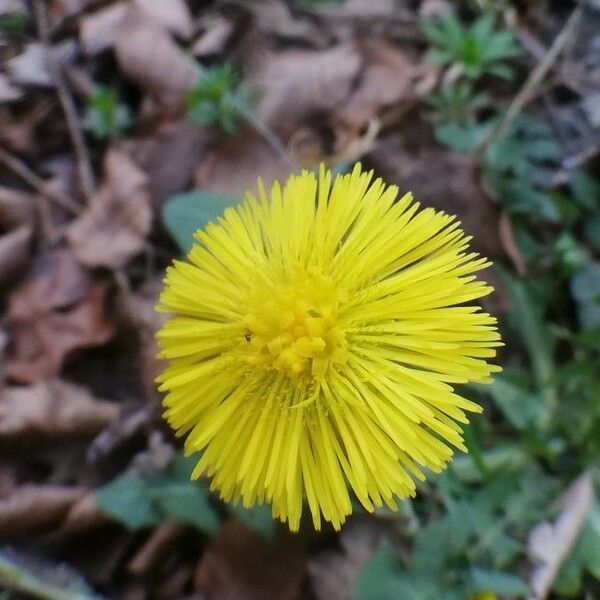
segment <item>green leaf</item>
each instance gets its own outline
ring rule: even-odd
[[[247,508],[240,504],[230,506],[230,510],[234,516],[246,525],[256,530],[267,540],[275,540],[278,530],[277,523],[273,518],[271,508],[267,505],[257,505],[250,508]]]
[[[600,183],[595,179],[583,171],[574,171],[571,176],[569,184],[573,198],[581,207],[591,211],[600,211]]]
[[[600,325],[600,262],[595,262],[587,265],[572,277],[570,284],[571,293],[577,304],[579,322],[583,329],[593,329]]]
[[[595,251],[600,252],[600,214],[597,214],[584,221],[583,226],[583,232],[586,240]]]
[[[539,416],[540,411],[543,407],[538,396],[530,392],[524,383],[515,378],[511,378],[506,372],[496,375],[492,384],[481,389],[486,392],[493,398],[494,402],[503,413],[511,424],[518,430],[523,430],[527,428],[535,422]]]
[[[352,600],[396,600],[407,598],[414,600],[434,600],[436,596],[436,590],[431,578],[429,582],[415,576],[401,569],[396,553],[389,543],[383,542],[361,571],[355,583],[352,595]]]
[[[194,243],[194,233],[205,226],[208,222],[215,221],[223,212],[227,208],[235,205],[240,202],[239,198],[219,195],[211,192],[196,191],[173,196],[163,205],[162,212],[163,221],[168,231],[184,253],[188,253]]]
[[[215,535],[219,528],[219,520],[210,500],[210,495],[205,484],[189,480],[195,459],[177,455],[163,471],[140,475],[136,474],[124,474],[102,488],[97,493],[98,504],[104,511],[132,529],[138,529],[156,524],[167,518],[172,518],[185,523],[189,523],[208,535]]]
[[[474,591],[479,592],[492,592],[499,595],[519,598],[524,597],[531,592],[529,587],[519,578],[514,575],[500,571],[473,567],[471,571]]]
[[[28,25],[29,17],[27,12],[16,10],[0,14],[0,31],[7,36],[18,38],[24,35]]]
[[[217,533],[220,525],[219,520],[213,507],[210,503],[210,498],[200,482],[187,482],[168,482],[152,490],[152,497],[163,514],[182,522],[191,524],[201,531],[211,536]]]
[[[83,121],[83,127],[92,133],[97,138],[102,139],[108,137],[116,137],[131,124],[131,116],[128,106],[121,102],[116,92],[102,86],[97,86],[90,97],[89,103]]]
[[[540,306],[536,304],[525,281],[514,277],[504,270],[497,270],[511,297],[513,304],[513,311],[518,319],[519,329],[528,352],[536,385],[545,405],[540,412],[540,426],[542,430],[550,425],[552,413],[558,401],[556,389],[550,383],[554,373],[554,344],[543,318],[543,314]]]
[[[122,523],[130,529],[137,529],[154,525],[160,522],[161,518],[160,512],[153,502],[149,493],[149,487],[146,481],[136,474],[124,474],[98,490],[96,494],[96,500],[99,506],[104,512]]]

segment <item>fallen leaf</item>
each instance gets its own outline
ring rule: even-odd
[[[47,65],[47,52],[51,52],[56,62],[64,66],[70,64],[75,58],[77,54],[77,44],[72,40],[65,40],[65,41],[55,45],[48,49],[42,43],[36,42],[29,43],[26,47],[24,52],[12,59],[8,61],[8,67],[11,79],[13,83],[42,86],[43,87],[54,87],[54,82]]]
[[[361,44],[360,49],[364,64],[360,78],[356,87],[348,101],[335,116],[337,121],[352,129],[358,129],[376,115],[382,108],[400,103],[414,102],[418,96],[417,91],[419,83],[426,74],[426,69],[415,62],[415,58],[406,51],[399,48],[391,43],[381,39]]]
[[[0,74],[0,103],[12,102],[20,99],[23,95],[23,90],[20,88],[12,84],[7,76],[1,73]]]
[[[213,142],[213,136],[204,128],[184,119],[174,121],[167,121],[162,124],[146,138],[133,140],[128,147],[132,155],[148,177],[148,187],[154,208],[158,210],[167,198],[189,188],[196,168],[209,144]]]
[[[82,387],[59,380],[48,380],[31,386],[15,387],[6,387],[0,390],[0,438],[13,438],[19,436],[70,437],[88,437],[97,433],[115,418],[119,407],[114,403],[96,399]]]
[[[342,551],[325,551],[316,554],[308,563],[308,574],[315,594],[318,600],[347,600],[352,597],[352,589],[360,571],[377,549],[382,537],[382,529],[373,521],[352,521],[345,526],[340,535],[339,539]]]
[[[119,28],[129,6],[129,2],[124,1],[111,4],[93,13],[85,15],[79,20],[79,38],[84,52],[88,55],[95,55],[110,48],[116,43],[119,33]]]
[[[294,600],[300,597],[304,563],[298,544],[291,535],[285,536],[275,543],[267,542],[260,534],[237,521],[229,521],[222,525],[220,532],[211,542],[201,559],[194,578],[194,588],[213,600]]]
[[[61,531],[67,534],[81,533],[95,528],[102,524],[110,521],[109,517],[99,508],[95,500],[95,492],[88,492],[76,501],[69,509],[62,524]]]
[[[0,498],[0,537],[24,533],[54,525],[62,520],[71,506],[85,494],[84,488],[46,485],[25,484],[16,488],[6,497]]]
[[[66,18],[76,16],[88,8],[96,2],[96,0],[51,0],[49,8],[49,18],[51,27],[58,27]]]
[[[107,318],[104,305],[105,295],[105,284],[95,281],[79,266],[71,253],[66,248],[41,256],[35,265],[33,276],[12,291],[8,300],[8,308],[4,320],[11,340],[6,368],[7,376],[21,383],[32,383],[58,374],[65,360],[76,349],[104,344],[114,333],[114,326]]]
[[[370,0],[366,2],[363,0],[346,0],[338,5],[329,5],[325,4],[324,8],[319,10],[319,14],[327,15],[332,17],[359,18],[381,18],[390,17],[400,9],[395,0]]]
[[[256,110],[258,117],[273,129],[289,134],[291,129],[303,125],[303,121],[312,115],[327,112],[340,107],[348,99],[361,66],[361,54],[353,43],[343,43],[322,51],[306,49],[291,49],[286,51],[270,52],[265,53],[253,74],[253,81],[262,92],[262,98]]]
[[[158,2],[155,0],[134,0],[134,4],[170,32],[184,39],[190,38],[194,29],[194,21],[185,0],[161,0]]]
[[[15,275],[25,264],[29,255],[30,243],[33,231],[32,225],[24,225],[4,234],[0,234],[0,284],[4,283]]]
[[[211,191],[226,195],[230,194],[234,195],[242,193],[247,190],[256,189],[257,178],[260,177],[268,188],[274,179],[283,180],[290,174],[290,165],[261,138],[254,134],[248,133],[242,135],[227,138],[212,149],[207,151],[196,172],[194,180],[194,186],[205,191]]]
[[[186,5],[183,0],[162,0],[158,3],[154,0],[133,0],[133,2],[124,1],[113,3],[81,18],[79,24],[79,38],[85,53],[92,56],[109,49],[115,45],[119,36],[119,29],[128,10],[129,6],[133,5],[163,28],[185,39],[191,36],[193,28],[193,20]]]
[[[4,14],[14,12],[27,12],[28,8],[25,0],[0,0],[0,14]]]
[[[150,401],[159,401],[159,395],[156,388],[155,380],[165,367],[165,361],[158,358],[158,347],[155,337],[155,333],[169,317],[166,313],[158,313],[155,309],[163,285],[161,277],[146,282],[134,293],[121,293],[117,303],[117,309],[123,320],[123,327],[131,328],[131,337],[134,343],[132,350],[139,357],[140,385],[144,398]]]
[[[535,594],[535,600],[544,600],[547,596],[562,564],[567,557],[574,544],[591,508],[593,499],[593,489],[591,475],[586,472],[571,485],[564,498],[562,511],[554,523],[544,522],[539,524],[531,531],[528,542],[528,547],[530,555],[538,565],[531,574],[530,584]]]
[[[452,7],[448,1],[449,0],[425,0],[420,4],[418,15],[421,20],[425,20],[438,18],[452,11]]]
[[[288,4],[279,0],[262,0],[258,2],[248,2],[245,6],[252,14],[255,33],[258,39],[268,35],[302,46],[324,47],[331,44],[331,34],[318,25],[315,19],[301,13],[293,12]]]
[[[218,54],[224,51],[225,47],[235,30],[234,23],[230,20],[221,15],[208,15],[199,23],[203,31],[196,39],[191,49],[192,54],[197,57],[203,57]]]
[[[183,52],[163,27],[141,9],[131,5],[121,23],[116,44],[116,54],[119,67],[123,74],[134,81],[143,89],[152,95],[162,104],[168,106],[177,106],[194,83],[198,75],[198,70],[192,57]]]
[[[30,256],[30,244],[33,232],[34,210],[34,201],[31,195],[0,187],[0,285],[4,284],[23,268]]]
[[[104,180],[102,186],[90,201],[89,206],[68,229],[67,239],[76,257],[82,264],[92,267],[102,266],[112,268],[119,268],[143,249],[146,237],[150,233],[152,216],[146,176],[125,153],[117,149],[110,149],[107,153],[104,164]]]

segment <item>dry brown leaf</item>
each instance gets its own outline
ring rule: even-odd
[[[119,409],[115,403],[96,399],[82,387],[59,380],[48,380],[31,386],[7,387],[0,389],[0,438],[9,438],[21,436],[68,437],[88,437],[97,433],[114,419]]]
[[[187,6],[183,0],[140,0],[134,0],[133,2],[123,1],[113,3],[81,18],[79,24],[79,36],[84,52],[88,55],[94,55],[113,47],[117,41],[120,28],[129,6],[133,4],[163,28],[185,39],[191,36],[193,29],[193,20]]]
[[[102,283],[96,282],[79,266],[71,253],[64,249],[43,255],[36,263],[33,276],[10,293],[5,321],[11,340],[6,370],[8,376],[21,383],[32,383],[58,374],[66,358],[76,349],[103,344],[111,338],[114,332],[114,326],[107,318],[104,305],[105,287]]]
[[[158,2],[155,0],[134,0],[134,4],[169,31],[179,37],[187,39],[192,35],[194,27],[193,18],[185,0],[161,0]]]
[[[268,145],[263,139],[251,134],[239,136],[227,138],[214,148],[206,153],[195,174],[194,185],[199,188],[225,194],[239,195],[248,190],[256,189],[257,178],[261,177],[267,187],[275,179],[285,179],[290,173],[290,165]]]
[[[93,529],[106,522],[111,522],[111,519],[98,507],[95,499],[97,495],[93,492],[88,492],[76,501],[69,509],[62,524],[61,531],[67,534],[74,534],[84,532]]]
[[[411,102],[417,99],[416,89],[420,80],[424,73],[410,54],[384,40],[379,39],[362,45],[360,49],[363,56],[364,66],[357,86],[349,100],[335,116],[337,121],[341,122],[344,126],[357,130],[365,123],[378,114],[382,108],[403,102]]]
[[[594,495],[591,474],[585,473],[572,484],[567,492],[563,502],[564,507],[561,513],[554,523],[544,522],[539,524],[531,531],[528,542],[529,555],[539,564],[531,574],[530,584],[535,594],[535,600],[544,600],[549,593],[560,567],[572,548],[586,519],[592,504]]]
[[[191,50],[192,54],[197,57],[202,57],[217,54],[223,52],[227,43],[230,39],[235,30],[234,23],[230,20],[221,15],[210,15],[201,20],[200,25],[203,30],[194,43]]]
[[[91,14],[86,15],[81,18],[79,22],[79,38],[84,52],[88,55],[94,55],[110,48],[115,44],[119,33],[119,28],[128,8],[129,3],[124,1],[111,4]]]
[[[0,285],[4,284],[23,268],[30,254],[30,243],[33,232],[33,227],[27,224],[0,235]]]
[[[419,18],[423,20],[438,18],[452,11],[452,7],[448,0],[424,0],[419,7]]]
[[[163,287],[162,279],[157,278],[144,283],[136,293],[123,294],[119,297],[118,308],[124,322],[124,327],[132,327],[132,339],[135,335],[134,351],[139,356],[140,379],[140,385],[146,400],[159,400],[159,395],[156,388],[155,379],[162,371],[166,364],[164,360],[158,358],[158,347],[155,337],[155,333],[164,323],[168,319],[168,315],[154,310]]]
[[[50,24],[53,28],[59,26],[66,18],[76,16],[94,4],[98,0],[52,0],[49,4],[49,14]]]
[[[66,65],[72,62],[75,58],[77,54],[77,44],[72,40],[65,40],[65,41],[55,45],[48,49],[41,43],[37,42],[33,42],[27,45],[23,53],[8,61],[8,66],[11,80],[16,83],[46,87],[51,87],[55,85],[47,63],[47,52],[51,52],[56,62],[62,65]]]
[[[0,74],[0,103],[12,102],[18,100],[22,97],[23,93],[22,89],[12,84],[7,76],[1,73]]]
[[[159,210],[165,200],[174,194],[188,189],[193,179],[194,172],[208,145],[213,142],[213,137],[206,128],[201,127],[185,119],[174,121],[167,121],[163,123],[145,139],[133,140],[128,147],[137,162],[148,176],[148,187],[154,209]]]
[[[25,0],[0,0],[0,14],[4,14],[14,12],[28,12],[28,8]]]
[[[304,566],[304,561],[296,539],[290,535],[271,543],[265,540],[260,534],[237,521],[229,521],[224,524],[203,555],[195,575],[195,588],[204,593],[212,600],[294,600],[299,598]]]
[[[33,224],[34,218],[34,201],[31,195],[5,188],[0,188],[0,285],[5,283],[23,268],[30,256],[30,244],[34,228]]]
[[[293,14],[288,4],[279,0],[261,0],[257,2],[246,3],[245,7],[252,12],[255,30],[258,36],[269,35],[305,46],[309,45],[319,47],[324,47],[331,44],[331,34],[320,27],[314,18],[309,18],[298,13]]]
[[[184,96],[194,83],[198,75],[198,70],[192,57],[184,53],[165,29],[144,11],[132,6],[128,10],[120,25],[116,46],[116,54],[119,67],[123,74],[134,81],[164,105],[175,106],[180,104]]]
[[[51,526],[61,521],[71,506],[79,500],[86,493],[83,488],[43,485],[26,484],[16,488],[6,497],[0,498],[0,537],[24,533]]]
[[[288,134],[302,124],[304,120],[315,114],[332,111],[342,105],[348,99],[361,66],[361,56],[354,44],[346,43],[322,51],[303,49],[292,49],[284,51],[266,53],[256,71],[253,80],[263,94],[262,99],[257,108],[258,117],[274,129]]]
[[[315,555],[308,563],[308,574],[315,594],[318,600],[347,600],[351,598],[353,586],[360,571],[376,550],[381,540],[381,528],[373,521],[354,521],[346,524],[339,537],[343,552],[331,551],[325,551]]]
[[[79,261],[85,266],[119,268],[143,249],[146,236],[150,233],[152,216],[146,176],[125,153],[117,149],[112,149],[107,152],[104,164],[104,181],[101,187],[91,200],[88,208],[70,227],[67,234],[68,241]]]

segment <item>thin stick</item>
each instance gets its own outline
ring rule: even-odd
[[[583,4],[580,0],[560,32],[537,66],[530,74],[515,97],[501,120],[491,130],[479,144],[473,153],[474,161],[478,163],[491,143],[505,132],[510,123],[514,120],[530,100],[534,98],[537,89],[550,69],[551,69],[562,50],[575,30],[583,11]]]
[[[53,190],[48,187],[47,182],[30,169],[25,163],[0,146],[0,162],[2,163],[31,187],[41,195],[53,201],[58,205],[72,214],[77,215],[81,213],[82,209],[75,201],[65,194],[61,192]]]
[[[90,157],[80,125],[75,103],[68,90],[63,77],[61,67],[51,51],[46,5],[45,0],[35,0],[34,5],[37,28],[41,39],[46,51],[46,61],[56,87],[58,97],[65,116],[67,125],[77,160],[77,165],[81,188],[87,200],[93,195],[95,186]]]

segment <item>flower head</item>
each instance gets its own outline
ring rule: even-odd
[[[468,241],[455,218],[429,208],[420,210],[409,193],[397,200],[398,190],[356,166],[351,174],[335,177],[322,166],[318,176],[308,172],[290,177],[283,188],[276,182],[268,195],[259,180],[258,198],[248,193],[245,202],[196,233],[197,242],[185,262],[176,261],[168,270],[158,308],[174,314],[157,334],[162,356],[170,361],[160,378],[167,420],[185,440],[186,453],[201,452],[193,477],[206,475],[225,501],[271,504],[273,515],[297,531],[305,498],[317,529],[323,518],[338,529],[352,510],[350,489],[368,511],[384,503],[395,509],[397,498],[415,495],[415,478],[424,479],[423,468],[441,472],[453,454],[452,446],[465,451],[460,423],[467,423],[465,411],[479,412],[481,407],[455,393],[453,384],[490,381],[490,374],[500,368],[486,363],[500,344],[494,318],[468,303],[493,291],[472,274],[490,264],[467,250]]]

